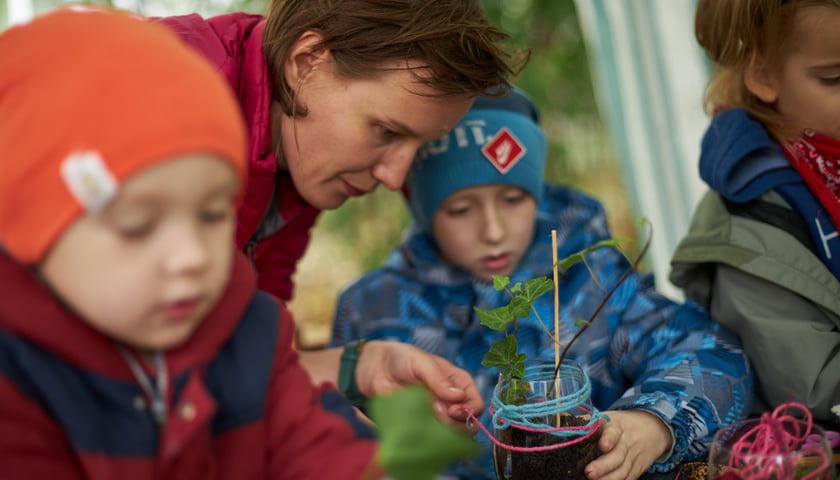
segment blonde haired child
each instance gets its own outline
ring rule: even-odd
[[[703,139],[699,170],[710,190],[698,205],[689,231],[673,256],[671,280],[686,290],[687,295],[707,306],[716,320],[739,334],[757,373],[757,397],[770,409],[790,400],[806,404],[820,421],[838,420],[829,410],[840,398],[840,239],[837,228],[840,223],[840,46],[840,2],[827,0],[700,0],[696,15],[696,38],[716,67],[707,92],[707,107],[715,114]]]

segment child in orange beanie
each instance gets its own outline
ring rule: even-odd
[[[373,460],[378,444],[335,388],[314,388],[292,348],[293,325],[286,310],[266,294],[256,291],[254,271],[233,245],[236,199],[243,188],[246,140],[239,109],[226,84],[209,65],[165,29],[128,14],[76,7],[60,9],[0,35],[0,442],[1,477],[62,479],[359,478],[378,472]]]

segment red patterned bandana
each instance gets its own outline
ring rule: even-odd
[[[822,206],[827,210],[833,221],[836,228],[840,228],[840,141],[822,134],[811,131],[805,131],[800,138],[790,142],[790,150],[785,150],[785,154],[791,164],[803,178],[810,191],[815,195]]]

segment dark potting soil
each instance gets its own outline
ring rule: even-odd
[[[598,456],[598,443],[600,430],[585,440],[570,446],[539,452],[522,452],[510,451],[494,445],[494,456],[498,480],[535,480],[550,479],[585,480],[584,467]],[[533,447],[551,445],[569,440],[549,433],[531,432],[512,427],[498,432],[501,441],[509,445],[520,447]],[[567,426],[585,425],[587,420],[566,415],[561,422]],[[509,458],[509,471],[506,467]]]

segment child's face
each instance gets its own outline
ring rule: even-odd
[[[443,256],[449,263],[466,271],[478,278],[489,280],[495,275],[507,276],[513,273],[530,245],[535,227],[536,203],[533,197],[522,189],[514,186],[498,184],[462,188],[447,198],[435,213],[432,223],[432,230]]]
[[[824,6],[804,8],[798,11],[791,34],[781,52],[782,60],[777,74],[771,76],[770,95],[784,120],[790,127],[790,135],[797,135],[803,128],[811,129],[840,139],[840,33],[840,8]]]
[[[96,329],[117,340],[143,350],[164,350],[177,346],[187,339],[218,300],[229,279],[232,262],[237,177],[228,163],[212,155],[195,154],[177,157],[136,174],[123,184],[114,200],[100,212],[81,216],[58,240],[40,267],[43,277],[64,302]]]

